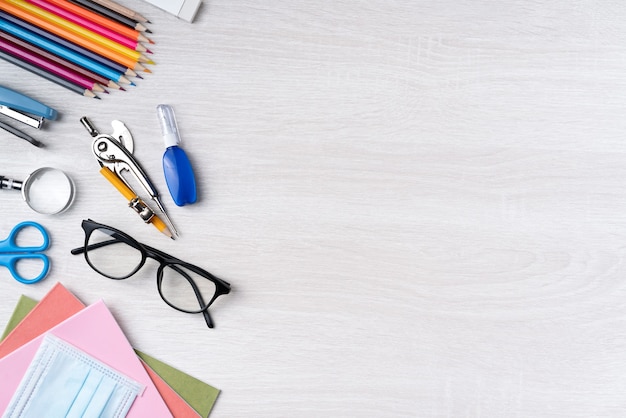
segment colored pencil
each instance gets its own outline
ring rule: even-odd
[[[148,50],[141,44],[111,30],[95,23],[72,12],[61,6],[63,4],[63,0],[55,0],[54,4],[47,0],[25,0],[38,7],[56,15],[93,32],[105,37],[130,49],[141,52],[147,52]],[[65,2],[71,6],[78,7],[71,3]]]
[[[109,50],[116,53],[127,57],[136,62],[145,62],[150,61],[139,52],[126,47],[76,24],[73,23],[55,14],[42,9],[24,0],[2,0],[17,7],[26,13],[40,19],[57,27],[62,31],[68,34],[75,35],[83,40],[84,46],[90,45]],[[94,50],[93,46],[88,48]]]
[[[24,61],[36,66],[47,72],[62,78],[74,84],[86,89],[98,92],[106,91],[94,81],[86,77],[38,55],[4,39],[0,38],[0,49],[5,52]]]
[[[116,83],[106,78],[83,67],[75,64],[57,55],[5,32],[0,29],[0,38],[10,42],[20,47],[44,58],[48,60],[56,63],[88,78],[102,85],[115,89],[120,89],[120,86]]]
[[[0,17],[0,30],[12,35],[35,46],[45,50],[100,76],[107,79],[124,84],[131,84],[131,82],[118,71],[115,71],[110,68],[81,55],[58,44],[20,27],[9,22]]]
[[[103,16],[115,21],[132,29],[142,32],[149,32],[146,27],[141,24],[114,11],[98,4],[92,1],[86,0],[68,0],[75,4],[77,4],[93,11]]]
[[[53,18],[63,20],[50,13],[24,2],[20,0],[2,0],[0,3],[0,9],[52,33],[62,37],[67,40],[78,44],[88,49],[127,67],[133,69],[139,64],[136,59],[132,59],[126,55],[114,51],[94,42],[84,38],[39,16],[30,13],[25,9],[37,9],[39,14],[49,15]],[[142,55],[135,51],[128,50],[134,53]]]
[[[55,75],[47,72],[38,67],[20,59],[12,55],[0,50],[0,58],[19,67],[39,76],[55,83],[78,94],[92,98],[101,99],[96,95],[91,90],[83,88]]]
[[[139,42],[145,42],[154,43],[138,31],[130,28],[129,27],[118,22],[110,19],[82,6],[78,5],[71,1],[65,0],[61,1],[59,0],[55,0],[55,4],[75,14],[111,30],[132,40]]]
[[[18,27],[34,34],[42,38],[57,44],[75,53],[83,56],[101,65],[121,74],[128,76],[136,76],[135,71],[93,52],[38,27],[0,10],[0,18]]]
[[[147,19],[135,11],[124,6],[114,2],[110,0],[92,0],[92,2],[96,3],[120,14],[127,17],[132,20],[142,23],[150,23]]]

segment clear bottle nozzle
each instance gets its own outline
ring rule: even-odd
[[[176,120],[173,109],[170,105],[162,104],[157,105],[157,113],[160,124],[163,137],[166,148],[178,145],[180,141]]]

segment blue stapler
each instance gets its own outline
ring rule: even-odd
[[[11,118],[34,128],[40,129],[45,119],[53,120],[57,118],[57,111],[25,95],[0,85],[0,113]],[[19,137],[28,141],[34,145],[39,147],[43,146],[40,142],[23,132],[9,125],[4,122],[0,121],[0,128],[1,128]]]

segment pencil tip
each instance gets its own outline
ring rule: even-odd
[[[143,70],[143,71],[148,73],[152,73],[152,71],[146,68],[146,69]]]
[[[148,49],[146,49],[146,52],[150,54],[153,54],[153,52]]]
[[[152,40],[149,40],[150,45],[151,44],[155,44],[156,43]]]
[[[132,86],[136,86],[136,84],[132,82],[129,84]]]
[[[148,29],[146,29],[145,32],[150,33],[152,33],[152,31]]]
[[[101,100],[102,99],[98,96],[94,96],[95,99]]]
[[[122,87],[120,87],[119,90],[125,91],[127,90]]]
[[[152,60],[148,60],[146,63],[151,65],[155,65],[155,62]]]

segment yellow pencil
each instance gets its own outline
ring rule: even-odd
[[[135,192],[131,189],[112,171],[104,165],[99,172],[129,201],[129,206],[139,214],[146,223],[150,223],[156,227],[159,231],[170,238],[174,239],[172,234],[166,224],[137,196]]]
[[[110,50],[114,51],[136,61],[145,62],[149,60],[139,52],[118,43],[58,16],[31,4],[23,0],[3,0],[13,5],[58,27],[68,31],[80,37],[90,41]]]

